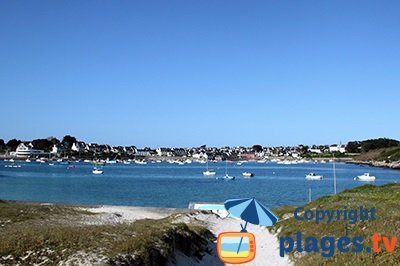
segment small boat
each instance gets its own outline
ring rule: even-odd
[[[16,161],[13,159],[11,159],[8,161],[14,163]]]
[[[242,175],[246,178],[254,177],[254,174],[250,172],[246,172],[248,171],[242,173]]]
[[[306,180],[322,180],[323,178],[323,176],[321,175],[317,175],[314,173],[309,173],[311,174],[307,174],[305,177]]]
[[[206,176],[213,176],[217,173],[215,171],[211,171],[208,170],[204,171],[203,170],[203,175]]]
[[[49,163],[49,166],[54,166],[56,164],[52,163]]]
[[[31,162],[31,160],[29,158],[24,161],[26,162]]]
[[[235,180],[236,177],[234,176],[229,176],[228,173],[228,162],[227,160],[225,161],[226,165],[226,171],[225,176],[221,177],[223,178],[216,177],[217,180],[221,179],[222,180],[227,180],[231,181]]]
[[[100,169],[96,168],[95,167],[92,171],[93,174],[103,174],[104,171]]]
[[[239,166],[243,165],[242,164],[242,162],[237,162],[236,164]]]
[[[217,173],[214,171],[210,171],[208,165],[209,167],[208,161],[207,159],[207,162],[206,171],[203,171],[203,175],[206,176],[213,176]]]
[[[3,167],[10,168],[21,168],[21,165],[20,165],[13,163],[14,164],[6,165]]]
[[[371,182],[369,181],[375,181],[376,177],[372,175],[368,174],[370,173],[365,173],[362,175],[358,176],[354,178],[354,180],[363,181]]]
[[[126,165],[130,165],[130,162],[128,161],[123,161],[123,164]]]
[[[225,176],[221,177],[216,177],[216,180],[226,180],[231,181],[235,180],[236,177],[234,176],[229,176],[227,173]]]
[[[147,163],[147,162],[143,160],[139,161],[141,160],[138,160],[133,161],[137,164],[144,165],[148,164]]]

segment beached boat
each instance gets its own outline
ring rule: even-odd
[[[310,173],[306,175],[305,178],[307,180],[322,180],[323,178],[323,176],[321,175],[317,175],[314,173]]]
[[[103,174],[104,171],[100,169],[96,168],[95,167],[92,171],[93,174]]]
[[[242,175],[246,178],[254,177],[254,174],[250,172],[246,171],[247,172],[243,172]]]
[[[365,173],[362,175],[358,176],[354,178],[354,180],[363,181],[369,182],[374,181],[375,181],[376,177],[372,175],[369,174],[369,173]]]

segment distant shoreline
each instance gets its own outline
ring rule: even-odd
[[[352,160],[345,163],[360,165],[365,165],[373,167],[391,169],[396,170],[400,170],[400,161],[394,162],[375,161],[364,161],[356,160]]]

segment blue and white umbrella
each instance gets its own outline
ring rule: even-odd
[[[242,232],[246,232],[247,223],[256,224],[254,225],[270,226],[276,223],[278,220],[277,216],[266,207],[261,204],[254,198],[247,198],[243,199],[233,199],[225,201],[224,205],[226,209],[230,214],[234,216],[239,217],[246,222],[243,228],[241,224]],[[242,238],[241,238],[237,252],[239,252],[242,241]]]
[[[278,220],[277,216],[266,207],[260,203],[254,198],[246,198],[244,199],[233,199],[225,201],[224,205],[227,211],[234,216],[239,217],[243,220],[250,223],[257,225],[268,226],[275,224]]]

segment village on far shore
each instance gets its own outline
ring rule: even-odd
[[[0,139],[0,153],[2,157],[7,158],[67,158],[104,159],[106,158],[115,160],[119,159],[150,158],[192,158],[195,160],[213,160],[217,161],[228,160],[247,160],[264,159],[272,157],[281,157],[297,159],[301,158],[324,157],[331,157],[334,153],[339,157],[344,157],[349,155],[345,145],[341,144],[325,145],[316,145],[310,146],[304,145],[292,146],[264,147],[260,145],[254,145],[251,147],[208,147],[205,145],[199,147],[183,148],[179,147],[139,148],[135,146],[112,146],[107,144],[87,143],[83,141],[78,141],[76,138],[66,135],[61,142],[57,138],[52,137],[30,141],[21,141],[13,139],[6,143]]]
[[[179,147],[139,148],[135,146],[113,146],[105,144],[89,143],[77,140],[74,136],[65,135],[61,141],[54,137],[49,137],[45,139],[38,139],[30,141],[22,141],[14,139],[10,140],[6,143],[0,138],[0,156],[4,158],[43,158],[52,159],[56,158],[75,159],[88,159],[92,160],[99,159],[117,160],[136,159],[152,159],[167,160],[172,158],[177,159],[210,160],[214,161],[233,160],[261,160],[266,159],[281,158],[297,160],[297,159],[340,158],[344,160],[349,159],[368,149],[383,147],[399,146],[399,141],[385,138],[362,141],[353,141],[346,144],[316,145],[309,146],[305,145],[292,146],[264,147],[260,145],[254,145],[251,147],[208,147],[205,145],[199,147],[183,148]]]

